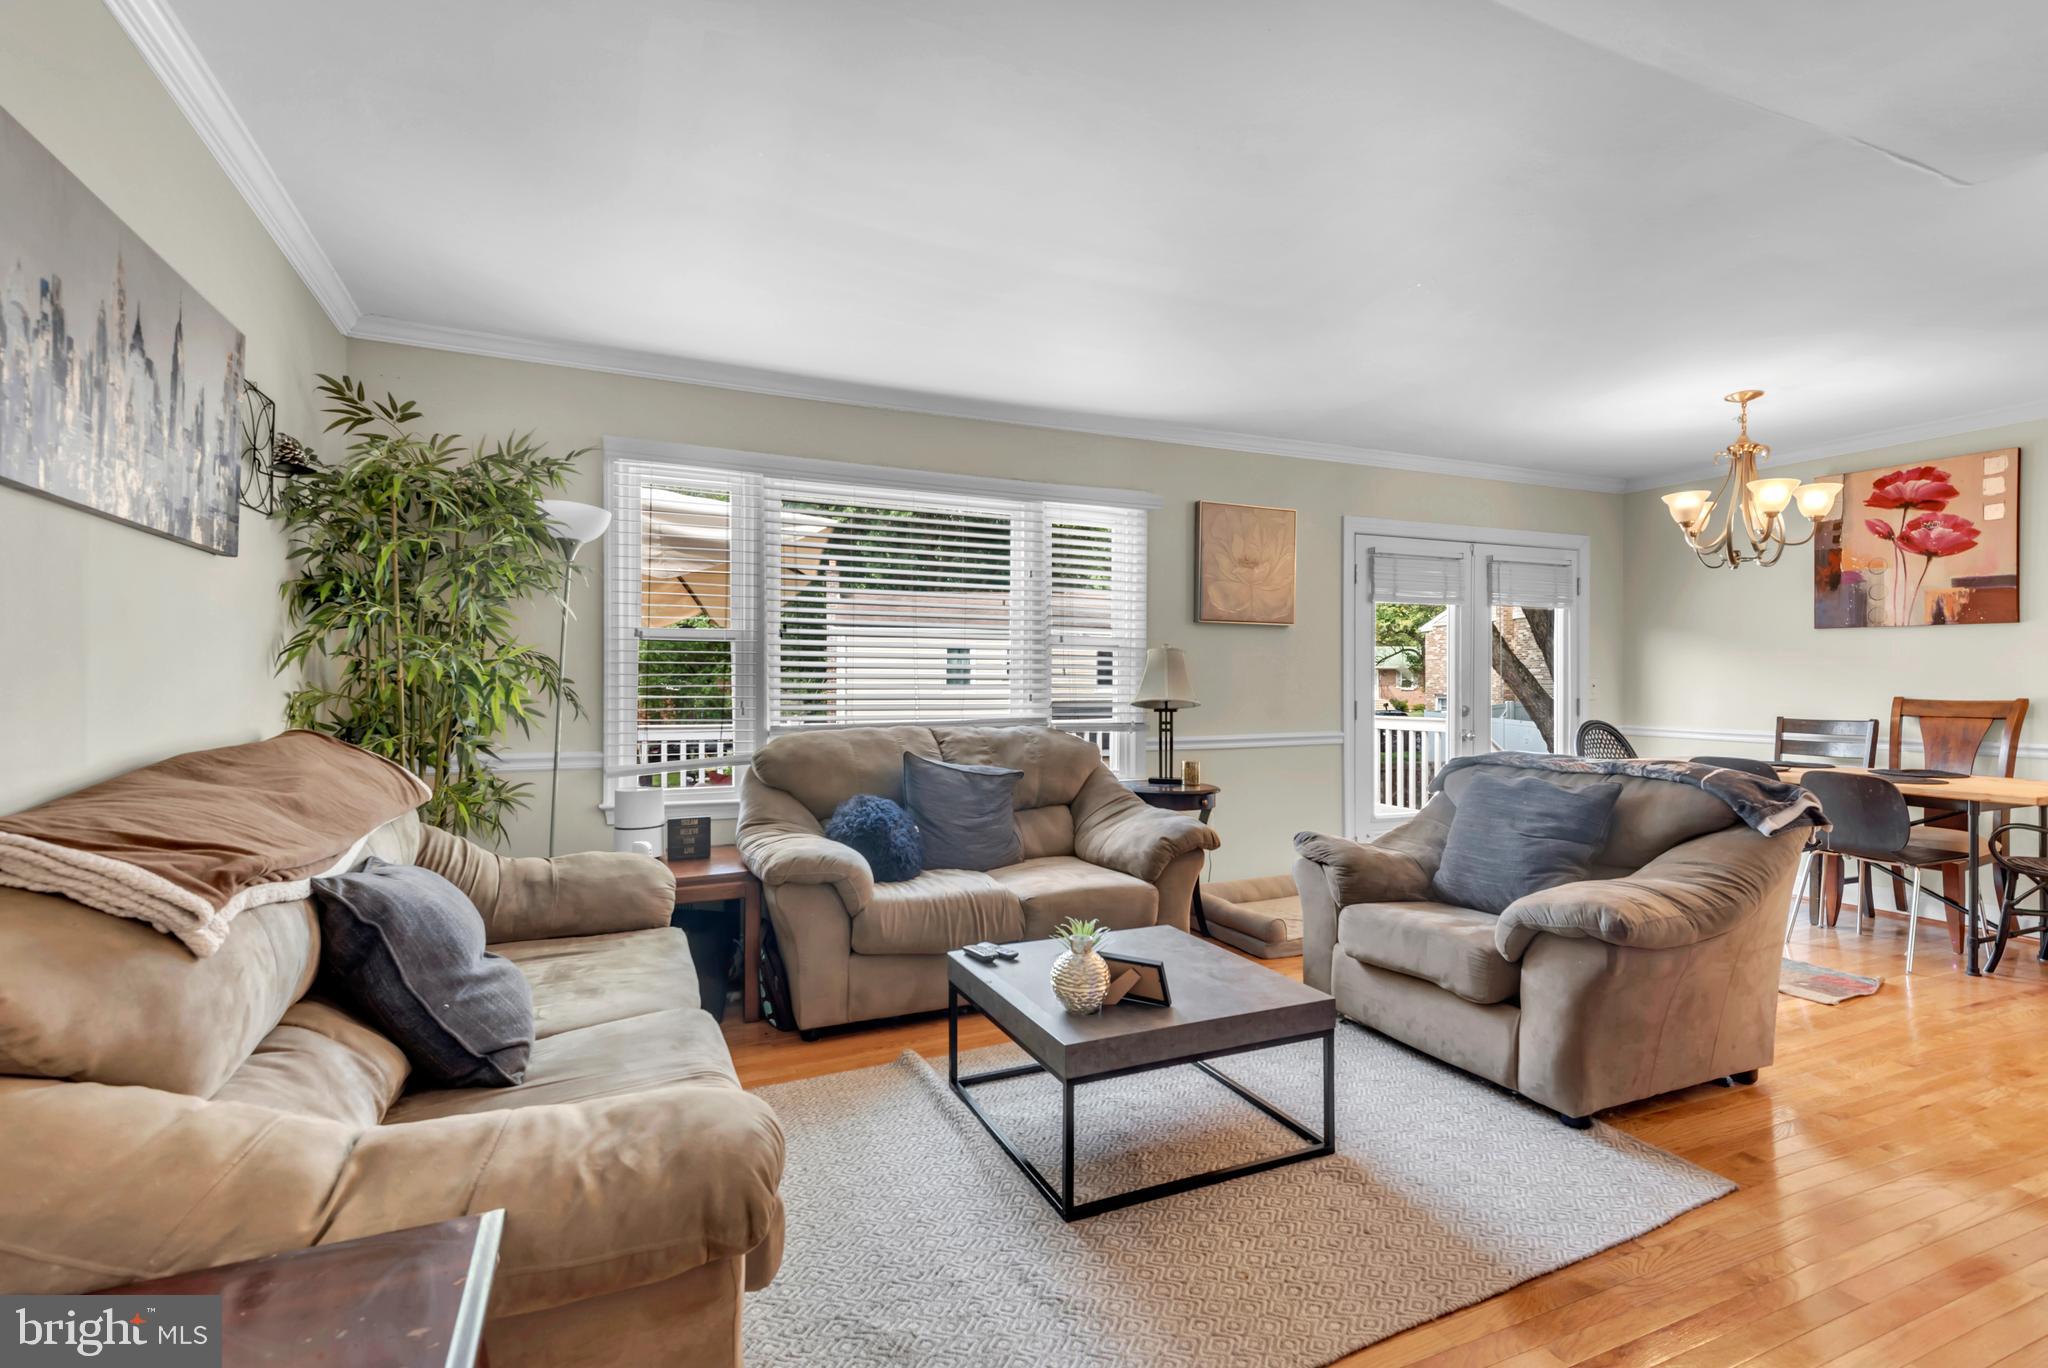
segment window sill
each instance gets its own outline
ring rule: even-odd
[[[717,821],[737,818],[739,806],[736,787],[721,786],[722,791],[711,795],[683,794],[665,800],[665,818],[692,817],[707,817]],[[598,804],[607,826],[615,826],[613,804],[609,801]]]

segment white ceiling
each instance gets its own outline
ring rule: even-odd
[[[168,0],[233,112],[170,82],[198,123],[247,125],[242,177],[280,237],[304,236],[294,260],[330,261],[344,288],[322,291],[350,331],[895,404],[1340,455],[1352,448],[1518,467],[1594,484],[1695,469],[1732,434],[1723,391],[1763,387],[1756,434],[1786,453],[1843,449],[1905,429],[2048,407],[2048,6],[2036,0],[1719,0],[1266,0],[577,0],[356,0],[343,8],[254,0]],[[145,2],[108,0],[133,32]]]

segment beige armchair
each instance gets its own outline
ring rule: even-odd
[[[741,1292],[766,1285],[780,1262],[783,1134],[768,1105],[740,1089],[716,1023],[699,1008],[686,938],[669,927],[675,884],[661,864],[640,856],[591,853],[549,860],[503,858],[405,816],[370,835],[369,853],[434,869],[463,889],[481,912],[492,948],[518,965],[534,990],[538,1039],[519,1087],[407,1090],[407,1060],[392,1043],[336,1006],[307,995],[319,957],[319,922],[304,900],[243,911],[220,951],[203,960],[147,926],[34,893],[0,888],[0,1144],[9,1178],[0,1185],[0,1286],[21,1293],[73,1293],[501,1208],[507,1212],[485,1339],[495,1365],[739,1363]]]
[[[1043,936],[1066,917],[1094,918],[1115,929],[1166,923],[1185,929],[1204,852],[1220,844],[1216,831],[1192,817],[1152,809],[1121,785],[1088,741],[1055,729],[899,726],[824,730],[781,736],[761,748],[741,785],[738,841],[743,860],[763,882],[765,901],[789,978],[796,1020],[807,1036],[822,1028],[946,1008],[945,952],[982,940],[1006,942]],[[908,881],[877,884],[864,857],[823,835],[823,824],[846,798],[866,793],[901,801],[904,754],[958,763],[999,765],[1023,772],[1013,798],[1023,857],[1018,864],[987,871],[929,870]]]
[[[1783,912],[1807,829],[1803,826],[1766,837],[1746,827],[1723,802],[1697,789],[1665,780],[1527,771],[1560,786],[1620,782],[1611,834],[1588,879],[1528,895],[1496,915],[1437,902],[1432,886],[1459,793],[1481,769],[1452,771],[1442,791],[1414,818],[1368,845],[1306,832],[1296,839],[1306,982],[1333,993],[1342,1015],[1542,1103],[1576,1126],[1604,1108],[1707,1081],[1751,1082],[1772,1061]]]

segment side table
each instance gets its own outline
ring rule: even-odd
[[[762,934],[761,923],[762,909],[760,883],[744,864],[735,846],[714,846],[706,859],[666,861],[675,878],[678,903],[739,900],[743,910],[743,950],[742,993],[743,1021],[752,1023],[761,1020],[759,973]]]
[[[1149,805],[1170,811],[1195,812],[1204,824],[1208,824],[1220,793],[1220,786],[1204,783],[1195,784],[1163,783],[1146,779],[1123,781],[1125,786]],[[1191,924],[1204,938],[1209,935],[1200,894],[1200,879],[1198,875],[1192,897]]]
[[[338,1368],[469,1368],[486,1363],[482,1332],[497,1261],[504,1211],[495,1209],[480,1214],[107,1289],[101,1296],[212,1295],[221,1297],[221,1362],[228,1368],[317,1363]]]

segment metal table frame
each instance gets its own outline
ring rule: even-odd
[[[975,1086],[1042,1072],[1059,1075],[1033,1052],[1034,1063],[994,1069],[962,1077],[959,1070],[958,1020],[962,995],[958,987],[949,982],[948,1019],[948,1084],[953,1091],[1062,1219],[1069,1223],[1119,1209],[1334,1153],[1334,1022],[1330,1029],[1102,1072],[1078,1080],[1062,1079],[1062,1180],[1058,1189],[1000,1130],[968,1091]],[[1082,1085],[1190,1063],[1309,1144],[1305,1149],[1171,1180],[1080,1203],[1074,1201],[1074,1105],[1076,1088]],[[1297,1118],[1209,1065],[1212,1059],[1319,1039],[1322,1043],[1323,1115],[1320,1135]],[[1029,1054],[1030,1048],[1009,1037]]]

